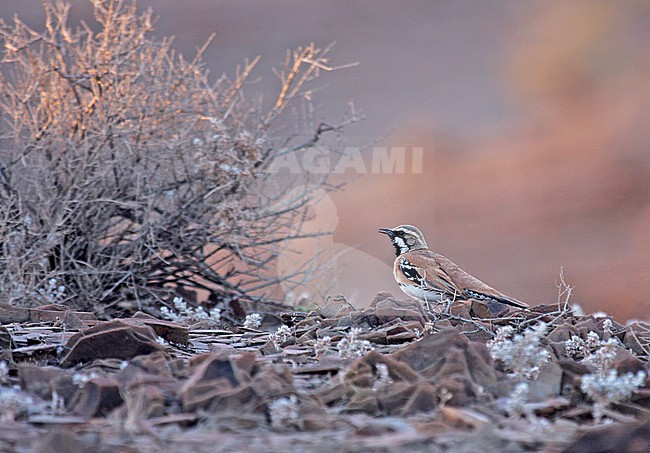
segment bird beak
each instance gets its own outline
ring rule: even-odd
[[[383,234],[385,234],[389,236],[391,238],[395,237],[395,235],[392,229],[388,228],[380,228],[378,231]]]

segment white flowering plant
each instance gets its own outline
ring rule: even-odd
[[[246,328],[251,329],[256,329],[260,327],[262,320],[262,316],[258,313],[251,313],[246,316],[243,326]]]
[[[363,340],[359,338],[363,330],[357,327],[352,327],[347,333],[345,337],[341,339],[337,345],[339,356],[343,358],[354,358],[363,356],[374,348],[368,340]]]
[[[592,412],[595,421],[600,422],[604,415],[606,408],[611,404],[628,400],[644,383],[647,375],[643,370],[636,373],[628,372],[620,375],[613,367],[617,354],[623,346],[617,338],[612,336],[612,323],[611,319],[604,319],[603,324],[604,336],[610,337],[606,339],[600,337],[596,332],[590,331],[584,339],[575,335],[570,339],[565,341],[565,349],[570,356],[593,369],[594,373],[582,375],[580,386],[581,390],[594,402]]]
[[[529,381],[537,378],[544,364],[550,360],[550,353],[541,342],[547,330],[547,324],[541,322],[525,330],[522,334],[514,334],[514,328],[510,326],[500,327],[497,331],[495,338],[487,343],[488,347],[493,358],[503,364],[504,368],[510,371],[513,379]]]
[[[643,370],[636,373],[629,372],[621,375],[615,370],[610,370],[606,373],[602,374],[591,374],[583,375],[581,381],[581,390],[590,397],[594,403],[592,411],[594,419],[597,423],[603,418],[605,410],[610,404],[621,402],[627,400],[644,384],[647,375]]]
[[[276,349],[280,349],[283,343],[285,343],[289,338],[293,336],[291,328],[283,324],[274,332],[269,335],[269,340],[275,345]]]
[[[195,322],[204,321],[211,325],[217,326],[221,321],[221,312],[219,309],[205,310],[203,307],[199,306],[195,308],[190,306],[180,297],[175,297],[173,300],[173,310],[164,305],[159,309],[164,318],[176,322]]]
[[[298,398],[294,395],[290,395],[289,397],[282,397],[275,400],[268,404],[268,409],[271,426],[275,428],[286,428],[297,421],[299,418]]]

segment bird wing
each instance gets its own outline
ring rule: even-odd
[[[527,304],[500,292],[464,271],[453,262],[444,256],[430,251],[428,251],[432,259],[437,262],[441,269],[448,275],[450,279],[458,289],[463,298],[487,299],[491,299],[504,304],[519,308],[528,308]]]
[[[454,284],[453,280],[439,265],[434,258],[425,254],[412,252],[403,254],[399,259],[399,267],[401,272],[410,282],[419,286],[424,289],[440,293],[444,293],[453,298],[460,294],[459,288]]]

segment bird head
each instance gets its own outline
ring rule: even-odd
[[[406,252],[415,250],[426,249],[428,248],[425,238],[421,231],[416,227],[409,225],[401,225],[394,228],[383,228],[379,229],[380,233],[385,234],[390,238],[392,243],[395,248],[396,254],[398,256]]]

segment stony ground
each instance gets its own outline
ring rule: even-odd
[[[143,313],[122,320],[98,321],[92,314],[51,306],[29,309],[0,305],[0,383],[0,451],[254,451],[650,451],[650,382],[649,378],[650,326],[641,322],[624,326],[605,317],[577,316],[561,304],[534,307],[531,311],[509,312],[474,301],[453,306],[449,314],[427,311],[413,302],[395,299],[388,293],[379,293],[369,308],[356,310],[339,297],[317,310],[308,313],[258,306],[237,305],[219,321],[164,321]],[[261,317],[249,317],[245,328],[243,318],[254,311]]]

